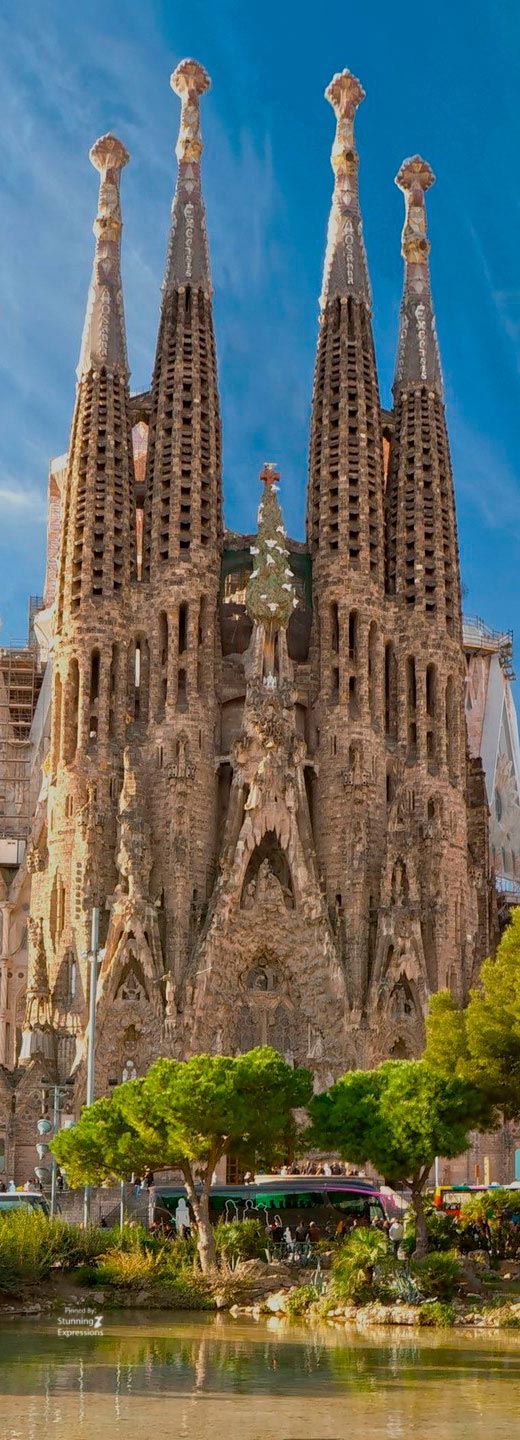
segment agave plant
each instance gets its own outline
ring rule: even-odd
[[[409,1271],[406,1269],[394,1275],[391,1282],[391,1289],[397,1298],[407,1304],[412,1305],[418,1305],[423,1301],[424,1297],[416,1281]]]

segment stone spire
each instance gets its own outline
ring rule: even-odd
[[[78,612],[87,599],[121,600],[135,570],[135,514],[133,462],[131,442],[126,341],[120,267],[121,234],[122,228],[119,188],[120,174],[130,157],[124,146],[113,134],[98,138],[90,152],[90,160],[100,174],[98,213],[94,225],[96,245],[78,368],[78,382],[68,459],[57,592],[56,633]],[[107,633],[111,633],[113,618],[104,612]]]
[[[180,128],[176,149],[178,164],[178,174],[172,209],[172,222],[169,240],[164,287],[166,292],[188,285],[201,287],[207,295],[211,295],[210,269],[204,206],[201,189],[200,161],[203,148],[200,126],[200,98],[210,87],[211,82],[204,68],[191,58],[182,61],[171,76],[171,87],[181,100]]]
[[[183,60],[171,78],[171,86],[181,99],[181,121],[177,146],[178,176],[174,199],[153,379],[148,451],[143,548],[143,579],[154,578],[181,555],[184,560],[203,549],[217,566],[221,537],[220,417],[215,346],[212,317],[210,268],[200,177],[201,140],[199,122],[199,98],[211,85],[205,69],[193,60]]]
[[[358,80],[346,70],[334,77],[326,92],[338,119],[332,154],[335,182],[324,269],[319,335],[314,380],[310,446],[307,527],[309,543],[314,554],[319,553],[331,574],[321,577],[326,586],[334,569],[335,576],[358,573],[360,598],[365,595],[367,573],[375,590],[383,590],[383,522],[382,509],[383,471],[379,391],[371,322],[371,299],[358,198],[358,161],[353,132],[355,110],[365,94]]]
[[[358,190],[359,157],[355,147],[354,121],[357,108],[366,95],[359,81],[347,69],[334,76],[325,93],[334,110],[337,122],[335,138],[331,154],[331,162],[335,179],[331,211],[329,221],[321,300],[322,311],[331,298],[352,296],[371,307],[371,292],[363,236]]]
[[[119,369],[128,378],[128,365],[120,266],[121,239],[122,225],[119,188],[121,171],[131,158],[122,143],[112,133],[97,139],[90,152],[90,161],[100,174],[98,212],[93,227],[96,243],[92,277],[88,298],[79,362],[77,372],[79,380],[92,369],[103,366]]]
[[[429,249],[424,198],[426,190],[435,182],[432,170],[418,155],[404,162],[395,181],[406,197],[406,213],[402,239],[405,274],[394,390],[394,426],[386,493],[386,591],[401,601],[404,611],[412,615],[416,642],[419,615],[426,617],[431,634],[432,625],[461,642],[460,582],[455,507],[448,436],[444,410],[442,377],[431,295],[428,259]]]
[[[442,398],[443,392],[442,375],[431,293],[428,257],[430,249],[427,233],[425,194],[436,179],[429,165],[419,155],[403,162],[395,181],[405,196],[406,213],[402,237],[402,253],[405,263],[404,286],[400,317],[400,327],[394,388],[396,394],[400,389],[421,384],[435,391]]]

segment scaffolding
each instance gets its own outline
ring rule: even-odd
[[[509,681],[513,681],[516,677],[513,665],[513,630],[497,631],[490,627],[479,617],[463,617],[463,643],[465,651],[475,651],[480,650],[498,654],[500,665]]]
[[[43,678],[43,671],[36,645],[13,642],[0,648],[0,839],[15,841],[27,840],[30,830],[30,782],[31,760],[30,737],[32,722]]]

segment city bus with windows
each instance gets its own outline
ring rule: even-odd
[[[302,1220],[307,1224],[313,1220],[324,1236],[334,1234],[340,1221],[351,1223],[356,1220],[369,1225],[376,1219],[392,1219],[402,1216],[407,1207],[406,1201],[389,1187],[357,1177],[317,1176],[258,1176],[248,1183],[213,1185],[210,1192],[210,1218],[212,1223],[259,1217],[268,1225],[277,1214],[292,1231]],[[171,1226],[180,1200],[188,1201],[184,1185],[172,1183],[151,1185],[149,1201],[149,1223],[153,1226]]]
[[[436,1186],[433,1195],[434,1204],[436,1208],[456,1218],[460,1216],[465,1203],[469,1202],[475,1195],[486,1193],[491,1190],[502,1187],[476,1184],[471,1185],[462,1183],[458,1185],[449,1185],[445,1184]]]

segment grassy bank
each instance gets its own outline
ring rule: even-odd
[[[275,1259],[266,1260],[266,1233],[259,1221],[218,1225],[216,1235],[219,1270],[210,1280],[201,1274],[194,1241],[164,1241],[134,1223],[112,1230],[91,1226],[85,1230],[57,1219],[49,1221],[38,1212],[18,1211],[0,1221],[0,1309],[35,1302],[49,1306],[63,1300],[65,1293],[90,1294],[106,1309],[124,1307],[201,1311],[227,1308],[233,1314],[268,1314],[346,1326],[376,1324],[436,1326],[471,1325],[520,1329],[520,1261],[498,1259],[481,1250],[465,1256],[454,1246],[433,1251],[423,1260],[395,1256],[383,1233],[362,1227],[328,1251],[321,1245],[320,1267],[303,1270]],[[436,1235],[439,1244],[457,1238],[447,1226],[445,1235]],[[404,1244],[411,1250],[412,1236]]]
[[[264,1269],[267,1274],[265,1228],[257,1221],[221,1224],[215,1232],[219,1270],[210,1282],[201,1273],[195,1240],[163,1240],[135,1222],[111,1229],[93,1226],[84,1229],[55,1218],[49,1221],[42,1213],[21,1210],[7,1215],[0,1220],[0,1305],[14,1299],[31,1300],[44,1289],[46,1296],[62,1293],[64,1282],[102,1294],[104,1305],[134,1305],[179,1309],[202,1310],[225,1307],[250,1297],[253,1281],[248,1280],[247,1267]],[[276,1284],[277,1269],[274,1265],[272,1275]],[[264,1290],[270,1287],[264,1280]]]
[[[7,1299],[31,1295],[35,1288],[57,1286],[66,1277],[79,1286],[139,1294],[144,1304],[146,1297],[177,1309],[202,1309],[212,1307],[212,1298],[194,1261],[194,1247],[185,1242],[162,1243],[139,1225],[126,1225],[122,1230],[70,1225],[57,1218],[50,1221],[37,1212],[21,1211],[4,1217],[0,1222],[0,1297]]]

